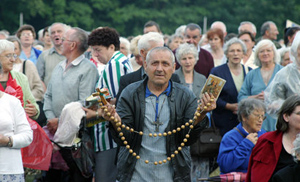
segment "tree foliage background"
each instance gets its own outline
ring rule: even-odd
[[[0,5],[0,29],[5,29],[13,33],[19,28],[19,14],[23,13],[24,19],[24,23],[33,25],[37,31],[40,29],[50,25],[54,22],[62,22],[73,26],[77,26],[89,31],[100,26],[108,26],[113,27],[123,36],[137,35],[142,33],[144,23],[150,20],[156,21],[161,27],[163,33],[168,34],[174,33],[175,29],[181,25],[193,22],[198,24],[203,28],[203,18],[207,17],[208,28],[212,22],[217,20],[222,21],[227,25],[228,32],[237,33],[237,28],[241,21],[252,21],[257,27],[259,37],[261,24],[268,20],[272,20],[277,24],[281,38],[285,27],[285,21],[288,19],[300,23],[300,17],[298,13],[300,10],[300,3],[295,0],[284,1],[280,0],[206,0],[105,0],[12,0],[1,0]]]

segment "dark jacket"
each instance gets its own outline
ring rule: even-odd
[[[138,131],[143,131],[145,114],[145,92],[148,79],[146,78],[145,80],[133,83],[125,88],[120,97],[117,108],[118,113],[122,119],[122,123]],[[172,86],[171,91],[168,97],[168,102],[170,109],[170,120],[166,131],[171,131],[184,124],[192,118],[197,108],[197,100],[193,93],[184,86],[171,81]],[[170,161],[174,171],[174,175],[173,180],[178,182],[185,181],[190,181],[190,162],[191,162],[189,150],[187,146],[193,144],[199,136],[201,130],[207,126],[208,120],[206,116],[203,121],[198,123],[190,133],[190,137],[186,143],[186,146]],[[137,159],[131,155],[124,145],[122,140],[120,140],[117,132],[110,125],[110,130],[115,141],[121,146],[120,149],[118,159],[118,180],[122,182],[130,181],[133,174]],[[187,127],[176,134],[168,135],[166,141],[166,147],[167,155],[170,156],[179,147],[189,130],[189,128]],[[142,136],[136,133],[128,131],[124,129],[122,131],[126,139],[133,150],[138,156],[142,141]]]
[[[211,74],[215,75],[226,80],[226,82],[217,100],[217,107],[212,113],[212,114],[216,127],[220,129],[220,132],[222,136],[227,132],[229,131],[237,125],[239,124],[239,122],[237,118],[237,114],[234,114],[232,111],[225,109],[226,104],[229,103],[238,103],[237,99],[238,93],[233,79],[231,73],[227,64],[224,64],[214,68],[211,70]],[[246,73],[244,65],[242,65],[243,68],[244,80],[246,76]],[[248,69],[251,70],[251,68]]]
[[[276,173],[274,175],[271,181],[274,182],[299,182],[300,180],[300,161],[297,162],[299,163],[291,165],[284,168],[280,170]]]

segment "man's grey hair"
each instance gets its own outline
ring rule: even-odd
[[[202,31],[201,28],[198,24],[192,23],[191,23],[187,25],[185,29],[184,35],[186,35],[186,33],[188,29],[193,31],[194,30],[198,29],[200,33],[200,36]]]
[[[229,47],[234,44],[240,44],[242,47],[243,54],[246,54],[247,52],[247,48],[243,41],[237,38],[238,37],[233,37],[235,38],[232,38],[228,41],[225,43],[224,48],[224,54],[227,55],[228,53]]]
[[[148,53],[146,57],[146,63],[148,64],[151,58],[152,54],[156,53],[157,52],[161,52],[159,51],[164,52],[168,52],[170,54],[170,58],[173,65],[175,64],[175,58],[173,53],[169,48],[165,47],[156,47],[152,49],[148,52]]]
[[[261,48],[264,47],[271,47],[274,53],[274,60],[273,60],[275,64],[278,64],[280,61],[280,56],[276,48],[274,43],[270,40],[268,39],[264,39],[260,41],[259,41],[255,48],[254,55],[254,64],[258,66],[259,67],[261,67],[261,61],[259,59],[258,55],[260,51]]]
[[[120,37],[119,39],[120,41],[120,45],[122,42],[125,46],[127,52],[130,53],[130,42],[128,41],[129,40],[123,37]]]
[[[239,35],[241,32],[241,26],[243,25],[250,24],[252,29],[252,32],[250,33],[255,33],[256,35],[257,31],[256,27],[252,22],[248,21],[245,21],[241,22],[238,28]]]
[[[142,35],[143,36],[139,39],[138,44],[138,49],[139,53],[140,53],[142,49],[148,51],[151,47],[151,46],[150,42],[157,43],[162,43],[163,45],[164,41],[163,37],[160,33],[156,32],[149,32],[149,33]]]
[[[192,44],[185,43],[180,45],[179,46],[176,51],[176,58],[179,64],[181,65],[181,61],[182,57],[188,54],[192,54],[194,56],[195,60],[195,64],[196,64],[199,58],[198,53],[198,51],[196,47]]]
[[[75,27],[71,29],[74,29],[75,31],[71,36],[71,40],[73,40],[77,42],[78,46],[78,51],[81,51],[79,52],[84,53],[88,48],[88,34],[82,29],[77,27]]]
[[[261,110],[265,112],[266,112],[266,108],[265,104],[261,100],[253,98],[247,98],[245,99],[244,99],[238,103],[238,108],[237,113],[238,119],[240,122],[244,122],[243,121],[242,117],[248,118],[252,113],[253,111],[257,110]]]
[[[15,44],[5,39],[1,39],[3,40],[0,40],[0,54],[2,54],[2,52],[10,50],[8,51],[14,51],[15,46],[13,45]]]
[[[65,32],[71,28],[71,27],[63,23],[59,22],[57,22],[53,23],[52,25],[50,25],[48,29],[49,35],[51,35],[51,28],[55,25],[61,25],[63,27],[64,31]]]
[[[266,21],[266,23],[265,21],[261,27],[261,35],[264,36],[266,31],[269,30],[270,30],[270,25],[272,24],[277,25],[272,21]]]

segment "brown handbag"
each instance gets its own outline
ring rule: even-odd
[[[215,157],[218,155],[220,143],[222,139],[222,137],[218,128],[217,129],[215,125],[212,116],[211,117],[211,127],[202,130],[198,139],[190,148],[190,152],[192,156],[203,157]]]

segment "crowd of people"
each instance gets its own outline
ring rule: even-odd
[[[81,181],[109,182],[142,181],[197,181],[208,177],[213,172],[220,174],[235,172],[247,173],[246,181],[282,181],[292,174],[291,180],[297,181],[299,175],[296,171],[299,167],[300,115],[299,75],[300,65],[300,27],[289,27],[284,30],[284,45],[277,42],[278,29],[274,22],[266,21],[261,27],[259,37],[255,25],[248,21],[241,22],[236,32],[228,33],[225,24],[220,21],[213,22],[207,33],[203,34],[200,26],[192,23],[178,27],[172,36],[164,35],[158,24],[153,21],[147,21],[141,31],[143,34],[126,38],[121,36],[113,27],[100,27],[90,32],[77,27],[72,27],[61,22],[56,22],[42,29],[37,33],[32,25],[23,25],[15,32],[0,31],[0,67],[0,121],[0,181],[25,181],[21,150],[32,142],[35,136],[28,120],[35,120],[44,130],[53,142],[53,152],[48,170],[43,170],[38,181],[54,182]],[[79,122],[100,120],[88,132],[93,144],[93,165],[91,177],[84,175],[82,167],[75,162],[71,149],[76,142],[76,136],[65,131],[71,131],[71,125],[62,123],[78,123],[74,130],[79,131]],[[202,130],[211,126],[212,119],[222,136],[218,155],[210,157],[196,156],[190,157],[190,146],[197,141]],[[210,74],[223,78],[226,82],[218,97],[202,90]],[[105,88],[107,103],[97,104],[93,107],[86,107],[87,99],[96,92],[102,97]],[[69,141],[65,143],[57,139],[69,134]]]

